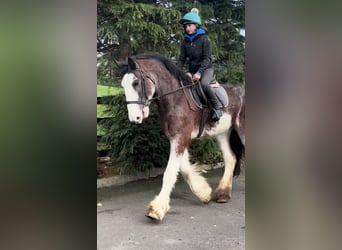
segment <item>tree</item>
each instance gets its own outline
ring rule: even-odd
[[[183,30],[179,22],[182,16],[189,11],[194,6],[193,1],[185,1],[181,0],[171,1],[148,1],[98,0],[98,27],[97,48],[100,55],[98,71],[100,80],[103,79],[112,80],[119,75],[116,65],[117,61],[124,60],[129,56],[134,54],[146,52],[158,52],[171,59],[176,60],[180,52],[180,45],[183,35]],[[214,65],[218,80],[223,82],[244,83],[244,38],[240,35],[239,30],[244,27],[244,1],[240,0],[228,1],[202,0],[204,1],[197,1],[196,7],[199,9],[203,24],[209,29],[209,33],[212,43],[214,59]]]
[[[100,73],[109,75],[109,77],[114,77],[109,73],[111,67],[115,67],[115,62],[126,58],[131,55],[146,52],[158,52],[168,57],[172,57],[174,52],[178,48],[182,33],[179,29],[178,21],[182,14],[177,10],[159,1],[159,3],[151,3],[155,1],[138,1],[134,2],[130,1],[112,0],[101,0],[98,5],[98,31],[97,44],[98,52],[101,53],[100,65]]]

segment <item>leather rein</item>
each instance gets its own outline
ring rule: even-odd
[[[189,85],[183,85],[183,83],[184,82],[180,81],[181,85],[178,89],[168,92],[164,94],[153,97],[149,99],[147,97],[146,92],[146,88],[145,84],[147,77],[156,87],[156,84],[154,80],[148,75],[143,72],[139,67],[138,69],[141,76],[141,79],[139,79],[141,82],[142,94],[145,98],[141,100],[133,101],[126,101],[126,104],[137,104],[145,106],[149,106],[154,100],[160,100],[161,98],[166,96],[177,92],[184,89],[194,86],[200,82],[196,81],[198,82],[193,82],[193,84]]]

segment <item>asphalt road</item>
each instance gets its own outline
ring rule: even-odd
[[[225,249],[230,250],[245,249],[245,179],[243,173],[233,182],[233,198],[227,203],[222,204],[211,202],[207,205],[202,204],[192,193],[180,175],[171,197],[170,209],[162,222],[151,221],[145,215],[148,204],[160,190],[162,181],[161,177],[150,180],[138,181],[121,186],[98,189],[97,196],[98,201],[103,205],[97,208],[97,250],[124,250],[128,249],[149,250],[167,250],[172,249],[183,250]],[[223,172],[221,168],[205,174],[210,184],[214,190]]]

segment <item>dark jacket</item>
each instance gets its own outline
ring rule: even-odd
[[[195,34],[191,36],[187,34],[185,34],[183,42],[181,48],[181,54],[179,60],[179,64],[178,62],[179,67],[183,67],[185,63],[187,58],[189,59],[189,72],[193,74],[199,72],[201,75],[205,69],[212,67],[212,59],[211,55],[212,51],[211,49],[210,40],[208,36],[203,29],[200,28]]]

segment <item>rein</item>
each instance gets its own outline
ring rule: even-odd
[[[155,100],[160,100],[161,98],[166,96],[177,92],[184,89],[194,86],[200,82],[198,81],[197,81],[190,85],[183,85],[182,81],[181,83],[181,87],[177,89],[155,97],[150,98],[152,99],[133,101],[126,101],[126,104],[139,104],[144,106],[148,106]],[[143,73],[141,69],[139,69],[142,79],[142,90],[146,96],[145,85],[145,78],[146,78],[150,79],[155,86],[157,86],[156,85],[153,79],[149,76]]]

